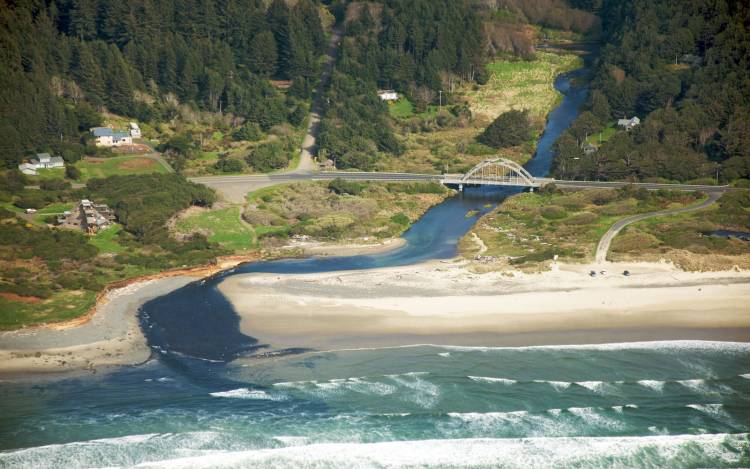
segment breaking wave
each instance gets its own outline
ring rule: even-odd
[[[230,467],[245,468],[265,467],[292,468],[408,467],[427,466],[450,467],[513,467],[536,468],[559,467],[595,468],[604,467],[684,467],[705,465],[714,466],[738,465],[746,461],[743,456],[750,448],[747,433],[739,434],[665,435],[631,437],[518,438],[504,439],[480,438],[440,440],[396,441],[369,443],[326,443],[234,451],[214,451],[180,457],[170,453],[163,455],[166,459],[158,461],[159,455],[144,458],[134,467],[147,468],[178,468],[189,467],[193,469]],[[96,460],[95,464],[122,464],[119,458],[108,455]],[[69,457],[77,459],[60,458],[59,463],[79,463],[81,456],[70,453]]]

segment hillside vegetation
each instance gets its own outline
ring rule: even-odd
[[[538,269],[557,255],[562,262],[584,262],[592,260],[600,238],[615,221],[629,215],[689,205],[705,198],[704,194],[683,192],[634,190],[629,187],[619,190],[597,190],[559,191],[552,189],[534,193],[524,193],[507,198],[497,209],[480,219],[473,231],[488,249],[482,253],[488,268],[501,268],[512,266],[528,269]],[[461,252],[469,258],[478,255],[479,249],[472,235],[468,234],[460,242]]]
[[[603,47],[593,68],[594,73],[587,110],[559,140],[555,171],[557,178],[643,180],[663,179],[680,181],[697,180],[726,182],[750,176],[750,57],[747,51],[750,46],[750,7],[749,2],[688,0],[677,2],[656,2],[649,0],[603,0],[600,12],[603,23]],[[585,136],[597,133],[611,122],[637,115],[643,122],[630,132],[618,131],[595,153],[586,156],[579,145]]]

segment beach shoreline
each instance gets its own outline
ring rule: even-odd
[[[405,346],[422,343],[462,346],[505,346],[564,345],[642,341],[684,340],[750,341],[750,272],[740,271],[697,273],[684,272],[666,263],[607,263],[606,268],[615,272],[590,278],[588,271],[601,265],[557,265],[553,270],[537,274],[498,272],[473,274],[463,261],[434,261],[405,267],[309,274],[250,274],[228,277],[218,287],[239,313],[242,332],[270,345],[265,353],[292,348],[331,350],[352,348]],[[630,277],[619,274],[623,270],[630,270]]]

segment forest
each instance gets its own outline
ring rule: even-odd
[[[268,4],[262,0],[138,0],[134,1],[100,0],[21,0],[12,2],[0,1],[0,165],[13,168],[29,152],[50,149],[63,154],[81,153],[81,134],[102,121],[99,112],[104,109],[145,122],[165,121],[174,118],[178,104],[187,104],[199,110],[230,113],[264,127],[285,120],[294,105],[268,83],[267,78],[298,79],[302,82],[315,81],[318,71],[318,59],[325,47],[325,36],[319,13],[319,6],[311,0],[299,0],[290,7],[284,0],[274,0]]]
[[[750,28],[750,7],[747,2],[690,0],[678,2],[655,2],[648,0],[604,0],[601,9],[603,46],[594,64],[587,109],[557,143],[558,155],[555,164],[555,177],[586,179],[652,180],[659,179],[682,181],[699,180],[725,183],[750,176]],[[619,119],[638,116],[642,123],[629,132],[618,131],[593,153],[586,154],[581,146],[588,135],[596,143],[596,134]]]

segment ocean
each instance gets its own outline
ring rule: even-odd
[[[406,247],[382,255],[276,261],[250,264],[180,289],[144,305],[138,316],[154,356],[145,364],[92,375],[61,378],[47,377],[0,382],[0,468],[142,467],[167,468],[260,467],[292,468],[368,467],[580,467],[731,467],[750,466],[750,343],[680,341],[594,345],[505,348],[462,347],[421,344],[405,347],[319,351],[290,350],[288,355],[256,359],[264,345],[238,331],[238,317],[215,286],[228,275],[252,272],[311,272],[395,266],[455,256],[457,241],[477,219],[465,217],[468,210],[488,211],[513,190],[470,189],[432,209],[405,234]],[[534,175],[545,175],[550,167],[552,143],[577,115],[586,89],[571,87],[568,75],[555,83],[565,96],[560,106],[551,113],[536,156],[527,167]]]

